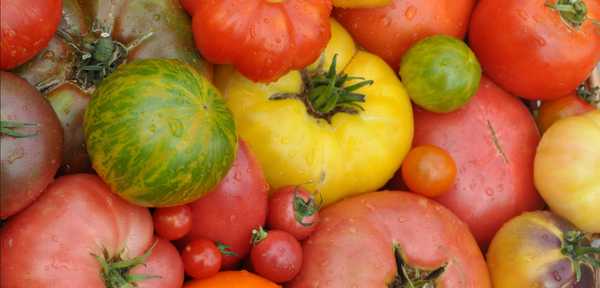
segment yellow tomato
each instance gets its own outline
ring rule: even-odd
[[[275,82],[268,84],[255,83],[245,78],[230,66],[217,66],[215,73],[215,82],[227,99],[234,114],[239,133],[252,147],[262,166],[268,183],[274,189],[284,186],[312,182],[304,186],[312,192],[320,191],[325,206],[350,195],[379,189],[392,177],[411,147],[414,129],[412,107],[404,87],[392,69],[380,57],[358,49],[345,29],[332,18],[332,38],[320,59],[302,71],[292,71]],[[352,92],[366,95],[366,102],[357,102],[364,110],[344,104],[328,114],[326,118],[315,117],[307,96],[312,90],[309,84],[312,75],[318,72],[325,75],[332,64],[335,55],[337,55],[336,75],[346,74],[351,77],[361,77],[374,82]],[[364,80],[355,79],[344,82],[343,88]]]
[[[544,134],[539,144],[534,163],[534,179],[536,187],[552,211],[566,218],[583,231],[596,233],[600,231],[600,110],[594,110],[582,115],[564,118],[554,123]]]
[[[333,6],[341,8],[370,8],[387,5],[395,1],[396,0],[334,0],[333,2]]]

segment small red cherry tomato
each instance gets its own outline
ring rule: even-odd
[[[434,197],[442,195],[452,187],[456,177],[457,168],[452,156],[446,150],[434,145],[424,145],[413,148],[408,154],[403,161],[401,169],[402,177],[405,183],[412,192],[428,197]]]
[[[254,244],[250,253],[250,259],[252,264],[258,275],[277,283],[287,282],[296,276],[302,265],[302,249],[299,242],[290,233],[280,230],[272,230],[265,232],[261,226],[259,231],[255,230],[253,238]]]
[[[276,189],[269,198],[269,205],[266,223],[271,230],[282,230],[292,234],[299,242],[310,235],[315,229],[318,223],[320,206],[317,205],[314,197],[310,191],[300,186],[287,185]]]
[[[183,261],[186,274],[196,279],[206,279],[216,274],[221,267],[222,261],[222,255],[238,255],[232,252],[225,250],[231,247],[219,243],[215,243],[209,240],[201,238],[198,238],[193,240],[186,245],[181,253],[181,256]]]
[[[189,232],[192,226],[192,213],[190,208],[185,204],[183,205],[168,207],[164,207],[156,208],[153,213],[154,229],[156,234],[168,240],[173,240],[180,239]]]

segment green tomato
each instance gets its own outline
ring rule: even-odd
[[[465,105],[473,96],[478,89],[481,78],[481,67],[473,52],[463,41],[454,37],[443,35],[437,35],[423,38],[409,49],[402,59],[399,73],[411,100],[423,108],[432,112],[443,113],[454,111]]]

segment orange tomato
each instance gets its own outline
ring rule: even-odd
[[[240,271],[236,270],[230,271],[222,271],[211,277],[206,279],[196,279],[185,282],[182,288],[280,288],[283,287],[257,275],[244,270]]]

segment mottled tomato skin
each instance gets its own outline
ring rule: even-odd
[[[447,262],[447,268],[437,280],[437,288],[454,288],[458,287],[481,288],[490,288],[491,284],[484,258],[467,226],[446,208],[432,200],[414,193],[399,191],[378,191],[365,193],[343,199],[324,208],[320,213],[323,220],[312,234],[301,242],[303,253],[303,265],[297,276],[289,282],[283,285],[287,288],[330,287],[352,287],[385,288],[397,272],[397,267],[393,249],[396,243],[400,246],[407,264],[429,269],[435,269]]]
[[[507,90],[521,97],[533,100],[547,100],[563,96],[575,89],[585,81],[600,60],[600,35],[594,31],[598,27],[590,21],[585,21],[580,30],[571,28],[561,17],[558,11],[546,6],[547,0],[532,0],[528,1],[516,0],[497,1],[493,0],[479,1],[473,12],[469,30],[469,45],[479,60],[483,70],[492,79]],[[587,6],[589,19],[600,20],[600,2],[596,0],[584,1]]]
[[[63,158],[64,132],[59,119],[49,102],[38,90],[24,79],[5,71],[0,71],[0,80],[2,100],[1,111],[1,120],[23,123],[41,124],[38,126],[30,126],[10,128],[14,131],[24,134],[34,134],[39,132],[39,135],[30,137],[16,137],[1,133],[1,175],[0,218],[4,219],[16,213],[32,202],[53,180]]]
[[[188,242],[197,238],[203,238],[230,246],[229,250],[241,256],[223,255],[221,270],[229,270],[235,268],[250,251],[252,245],[250,241],[253,230],[265,225],[267,213],[269,186],[266,181],[260,165],[249,144],[240,137],[238,143],[238,152],[232,168],[227,175],[212,192],[193,202],[188,203],[193,215],[192,228],[183,238],[173,241],[176,246],[181,251]]]
[[[423,38],[439,34],[452,36],[463,40],[466,36],[472,10],[475,5],[476,0],[462,0],[458,1],[444,0],[415,0],[403,1],[397,0],[385,6],[370,8],[345,9],[334,7],[331,15],[346,28],[358,45],[370,52],[379,56],[389,64],[397,72],[403,56],[411,46]]]
[[[12,0],[3,0],[1,3],[1,26],[0,30],[1,44],[1,55],[0,68],[3,70],[10,70],[27,61],[47,46],[59,26],[62,15],[62,0],[34,0],[30,1]]]
[[[535,122],[530,112],[519,99],[504,90],[492,81],[484,73],[478,90],[470,102],[457,111],[443,114],[429,112],[415,105],[415,135],[413,146],[429,144],[438,146],[448,151],[456,162],[458,172],[453,186],[444,194],[433,199],[448,208],[467,224],[484,253],[497,230],[507,221],[523,212],[542,208],[544,202],[533,184],[533,161],[540,138]]]
[[[579,231],[573,224],[563,217],[549,211],[534,211],[524,213],[512,219],[503,226],[494,237],[487,254],[487,264],[494,288],[534,287],[547,288],[562,287],[593,288],[598,287],[594,278],[594,267],[585,263],[578,263],[581,270],[581,279],[577,281],[573,263],[568,257],[560,252],[563,247],[563,238],[566,231]],[[580,242],[580,247],[589,247],[590,243],[585,239]]]
[[[142,255],[150,243],[153,233],[153,227],[151,215],[148,209],[140,206],[131,205],[120,198],[96,175],[82,174],[75,174],[58,178],[32,203],[18,213],[10,217],[1,229],[0,236],[0,287],[47,287],[50,282],[55,287],[79,287],[102,288],[107,286],[101,276],[102,264],[90,254],[103,255],[103,247],[110,258],[119,252],[122,260],[131,260]]]

